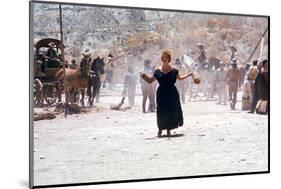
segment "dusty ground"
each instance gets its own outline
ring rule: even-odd
[[[85,114],[71,115],[66,119],[61,116],[53,120],[38,121],[34,123],[34,159],[35,185],[58,184],[121,180],[200,175],[260,171],[267,171],[268,117],[263,115],[248,114],[239,110],[231,111],[229,106],[216,105],[215,101],[192,101],[182,105],[185,123],[183,127],[173,130],[172,134],[183,134],[177,137],[167,138],[157,138],[156,113],[141,114],[141,96],[136,96],[136,106],[126,112],[109,110],[109,105],[113,102],[118,103],[121,97],[117,96],[113,97],[106,95],[97,106]],[[241,107],[240,101],[236,107]]]

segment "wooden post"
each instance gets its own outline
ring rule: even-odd
[[[60,28],[61,44],[61,51],[63,66],[63,80],[64,88],[65,98],[64,113],[65,119],[67,116],[67,109],[68,105],[67,92],[65,85],[66,77],[65,63],[64,52],[64,42],[63,37],[62,16],[62,11],[61,4],[59,4],[59,8],[60,22]]]
[[[264,36],[261,41],[260,50],[260,61],[263,55],[263,51],[264,41]]]
[[[257,49],[263,38],[267,32],[268,30],[268,28],[266,28],[264,32],[258,42],[254,48],[247,61],[248,62],[250,62],[251,59],[255,53],[255,52]]]

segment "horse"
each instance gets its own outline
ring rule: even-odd
[[[104,58],[100,58],[99,56],[91,62],[89,69],[89,81],[87,89],[87,93],[89,97],[88,100],[89,105],[92,106],[93,106],[93,104],[95,97],[99,98],[99,94],[101,86],[101,75],[105,73],[104,68],[105,65]]]
[[[82,98],[79,100],[83,107],[84,105],[85,90],[88,86],[89,80],[88,72],[88,68],[91,61],[91,58],[87,56],[84,56],[81,61],[79,69],[67,68],[65,68],[65,79],[64,85],[66,93],[65,95],[66,95],[67,100],[71,102],[75,102],[76,93],[74,92],[78,91],[81,91]],[[58,80],[62,81],[64,76],[64,70],[62,69],[61,69],[56,73],[55,78]]]
[[[220,66],[220,62],[221,60],[217,58],[212,56],[212,58],[211,56],[208,60],[208,64],[210,65],[210,69],[211,68],[215,67],[216,71]]]
[[[183,63],[183,64],[188,72],[197,72],[199,75],[199,67],[197,63],[189,56],[185,54],[183,54],[181,58]],[[192,80],[193,79],[187,79],[186,82],[187,87],[186,90],[189,94],[189,102],[193,96],[195,99],[198,95],[199,89],[200,89],[202,85],[202,81],[199,85],[195,85]],[[200,71],[200,76],[202,79],[201,73]]]
[[[183,62],[188,70],[195,71],[199,73],[201,78],[201,83],[198,85],[194,85],[192,81],[188,80],[189,99],[190,101],[192,97],[196,98],[197,97],[199,92],[202,92],[204,96],[208,98],[213,96],[214,94],[215,89],[214,82],[214,72],[219,66],[219,64],[220,60],[214,57],[210,57],[207,62],[204,62],[201,66],[197,63],[190,57],[186,55],[182,55],[182,58]]]
[[[208,70],[206,74],[207,77],[206,78],[208,82],[207,96],[207,100],[209,98],[213,98],[217,90],[217,86],[215,78],[215,74],[216,70],[220,67],[220,62],[221,60],[213,56],[211,56],[208,60],[209,69]]]

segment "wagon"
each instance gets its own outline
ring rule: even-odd
[[[34,43],[34,76],[35,78],[39,78],[42,82],[50,82],[55,81],[55,74],[62,68],[61,51],[61,41],[57,39],[51,38],[44,38]],[[56,52],[56,57],[52,59],[51,58],[47,56],[48,48],[49,50],[49,46],[50,42],[54,44],[54,49]]]
[[[57,98],[61,99],[62,84],[58,81],[56,81],[55,75],[63,66],[61,56],[61,41],[57,39],[51,38],[44,38],[39,40],[34,43],[34,78],[38,83],[38,78],[43,86],[39,89],[43,91],[39,91],[38,92],[39,88],[34,88],[34,101],[38,105],[43,105],[44,99],[48,105],[55,103]],[[56,56],[52,58],[47,55],[49,47],[51,43],[53,44]]]

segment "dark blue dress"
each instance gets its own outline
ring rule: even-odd
[[[163,130],[167,129],[171,130],[183,125],[183,116],[178,92],[175,86],[176,78],[178,74],[178,70],[174,69],[165,74],[158,69],[154,71],[154,76],[157,80],[159,84],[159,86],[157,90],[157,95],[156,99],[157,105],[157,123],[159,130]]]

